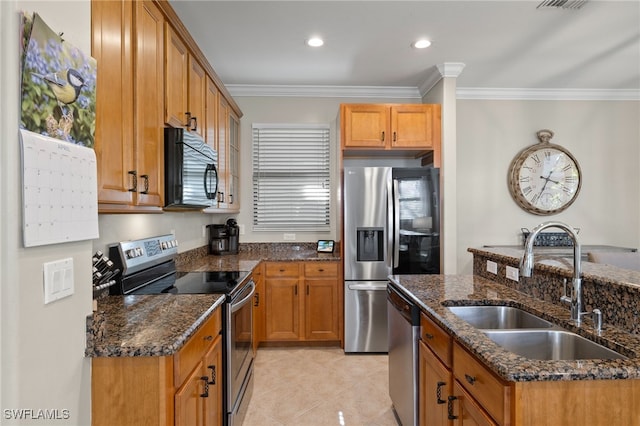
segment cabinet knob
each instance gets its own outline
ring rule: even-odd
[[[437,396],[436,400],[437,404],[444,404],[447,402],[441,398],[442,396],[442,386],[446,385],[446,382],[439,381],[438,383],[437,381],[436,396]]]
[[[450,420],[454,420],[458,418],[458,416],[455,416],[453,413],[453,402],[458,398],[455,396],[449,396],[448,399],[448,404],[447,408],[448,414],[448,419]]]
[[[208,382],[209,385],[215,385],[216,383],[216,377],[217,375],[216,370],[216,366],[214,365],[209,365],[207,368],[211,370],[211,378]]]
[[[468,383],[472,385],[476,382],[477,379],[473,376],[466,374],[465,373],[465,378]]]
[[[424,335],[426,339],[431,340],[434,338],[434,335],[429,333],[424,332],[426,333]]]
[[[127,190],[130,192],[137,192],[137,173],[135,170],[132,170],[128,171],[128,174],[132,176],[132,187]]]
[[[204,391],[201,395],[200,393],[200,397],[204,398],[208,398],[209,394],[209,388],[208,377],[206,376],[201,376],[200,379],[201,380],[204,382]]]
[[[208,335],[204,337],[204,340],[208,341],[212,341],[213,340],[213,336],[209,335]]]

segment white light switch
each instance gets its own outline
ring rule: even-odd
[[[44,263],[43,265],[44,285],[44,303],[47,304],[59,299],[72,295],[74,291],[73,262],[73,258],[68,258],[57,261]]]
[[[283,235],[283,239],[286,241],[295,241],[296,239],[296,234],[294,233],[284,233]]]

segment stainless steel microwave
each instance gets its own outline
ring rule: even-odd
[[[165,207],[170,208],[193,209],[200,209],[212,206],[216,198],[218,182],[217,167],[217,153],[196,134],[181,128],[165,128]]]

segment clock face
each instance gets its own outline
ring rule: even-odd
[[[538,145],[527,149],[514,159],[509,178],[509,186],[514,200],[526,210],[534,214],[545,215],[557,213],[567,208],[575,199],[580,189],[581,183],[581,172],[577,162],[570,153],[560,146],[547,143],[542,146]]]

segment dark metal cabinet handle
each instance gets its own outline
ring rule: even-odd
[[[207,368],[211,370],[211,378],[208,382],[209,385],[215,385],[216,383],[216,375],[217,377],[216,366],[214,365],[209,365]]]
[[[442,386],[446,385],[446,382],[439,381],[437,384],[436,394],[437,398],[436,400],[437,404],[444,404],[447,402],[441,398],[442,394]]]
[[[458,418],[458,416],[455,416],[453,413],[453,402],[458,398],[455,396],[449,396],[448,399],[447,412],[448,410],[448,419],[450,420],[454,420]]]
[[[206,376],[201,376],[200,379],[201,380],[204,382],[204,391],[201,395],[200,393],[200,397],[205,398],[207,398],[209,395],[209,388],[208,377]]]
[[[254,307],[258,307],[260,303],[259,298],[259,293],[256,292],[254,296],[255,301],[254,303]]]
[[[294,295],[296,295],[297,297],[298,293],[298,285],[296,285],[294,289]]]
[[[149,175],[145,175],[147,174],[139,176],[144,179],[144,190],[139,193],[145,194],[148,194],[149,188]]]
[[[472,385],[476,382],[477,379],[473,376],[471,376],[467,374],[465,374],[465,378],[468,383]]]
[[[385,139],[385,133],[386,132],[382,131],[381,136],[381,141],[383,141],[384,143]]]
[[[393,133],[393,142],[396,142],[397,140],[397,135],[395,131]]]
[[[128,174],[132,176],[132,187],[127,190],[130,192],[137,192],[137,172],[134,170],[130,170],[132,171],[128,171]]]
[[[426,333],[424,335],[426,339],[431,340],[434,338],[434,335],[429,333],[424,332]]]

